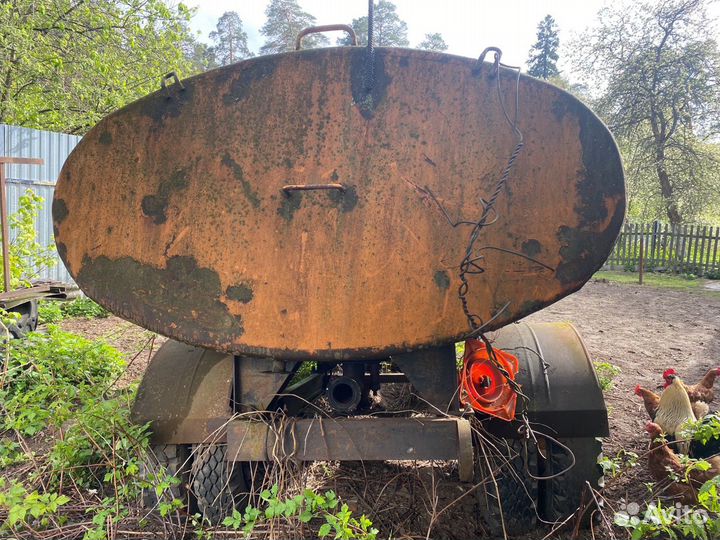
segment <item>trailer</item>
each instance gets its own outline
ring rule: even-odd
[[[106,117],[82,139],[63,167],[52,204],[58,252],[83,292],[117,315],[170,338],[155,355],[140,385],[133,413],[138,423],[150,423],[158,458],[187,481],[196,508],[215,523],[244,502],[264,464],[283,461],[455,460],[460,482],[477,482],[481,473],[472,436],[478,425],[518,450],[515,468],[521,482],[500,481],[500,501],[486,506],[490,522],[498,503],[512,509],[514,530],[530,530],[540,519],[554,521],[578,509],[586,486],[599,487],[599,437],[608,436],[607,412],[591,359],[576,330],[569,324],[526,323],[520,319],[580,289],[609,255],[625,215],[625,187],[620,155],[609,129],[585,105],[565,91],[502,64],[500,50],[491,47],[477,59],[401,48],[354,46],[301,50],[302,36],[295,51],[250,59],[183,80],[171,72],[159,90]],[[422,416],[390,410],[368,415],[384,385],[408,383],[425,406]],[[458,370],[455,344],[467,340],[462,369]],[[518,492],[530,494],[536,504],[528,505]]]

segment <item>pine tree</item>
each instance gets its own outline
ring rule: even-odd
[[[238,14],[234,10],[223,14],[218,20],[216,30],[210,33],[209,37],[215,44],[212,51],[215,60],[221,65],[227,65],[252,56],[247,44],[247,35],[243,28],[242,22]]]
[[[417,48],[422,50],[435,51],[442,52],[447,50],[448,46],[440,33],[427,33],[424,38],[422,42],[417,45]]]
[[[379,0],[374,9],[374,43],[376,46],[391,47],[409,47],[409,42],[407,36],[407,24],[396,14],[396,7],[390,0]],[[367,45],[368,24],[368,20],[367,16],[363,16],[352,21],[351,25],[357,35],[358,41],[358,45]],[[350,45],[350,37],[338,39],[337,45]]]
[[[528,66],[528,74],[542,79],[546,79],[560,74],[557,66],[559,41],[557,24],[552,16],[548,15],[538,24],[537,41],[532,47],[529,53]]]
[[[271,0],[265,12],[267,19],[261,30],[262,34],[266,36],[266,42],[260,49],[261,54],[269,54],[285,52],[294,50],[297,36],[300,31],[315,24],[316,18],[301,9],[296,0]],[[302,44],[304,48],[312,48],[326,45],[330,42],[324,35],[314,34],[304,38]]]
[[[215,56],[215,52],[213,48],[205,43],[197,40],[190,33],[187,39],[183,42],[182,47],[183,53],[185,57],[190,63],[190,70],[188,75],[193,75],[207,71],[218,66]]]

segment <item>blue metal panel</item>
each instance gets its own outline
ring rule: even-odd
[[[30,188],[44,199],[36,224],[38,242],[43,245],[54,245],[51,206],[55,183],[62,167],[69,154],[82,137],[0,124],[0,156],[17,157],[40,158],[44,160],[44,165],[6,165],[6,173],[8,181],[8,205],[10,214],[17,211],[19,198]],[[56,257],[57,263],[54,267],[41,270],[40,278],[73,282],[59,257]]]
[[[43,166],[33,165],[9,165],[6,170],[7,178],[38,183],[48,183],[55,184],[61,168],[70,152],[82,137],[77,136],[6,125],[5,126],[3,155],[15,157],[42,158],[45,162]]]

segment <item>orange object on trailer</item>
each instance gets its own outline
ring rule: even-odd
[[[517,394],[509,383],[508,379],[502,370],[508,374],[510,380],[514,381],[519,368],[519,363],[516,357],[502,350],[493,348],[494,353],[497,363],[491,358],[487,346],[482,340],[474,339],[468,339],[465,343],[465,350],[460,384],[461,388],[461,399],[464,404],[469,404],[475,411],[487,414],[508,421],[514,420],[517,401]]]

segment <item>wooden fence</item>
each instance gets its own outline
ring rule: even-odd
[[[642,251],[643,266],[646,271],[664,271],[676,273],[691,273],[697,275],[718,275],[720,271],[720,227],[691,225],[671,226],[657,222],[650,223],[625,223],[612,252],[605,264],[604,269],[619,269],[638,270]]]

